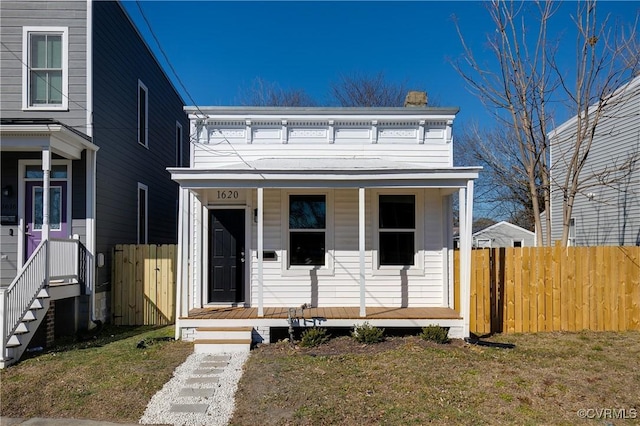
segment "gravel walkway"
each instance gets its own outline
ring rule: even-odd
[[[165,384],[163,388],[153,396],[140,420],[140,424],[166,424],[190,426],[213,425],[227,425],[233,413],[234,407],[234,397],[238,382],[243,372],[243,365],[249,355],[248,353],[218,354],[194,354],[187,358],[184,363],[177,367],[171,380]]]

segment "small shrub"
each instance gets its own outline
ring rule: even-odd
[[[356,325],[352,333],[352,337],[357,341],[361,343],[370,344],[378,343],[384,341],[384,328],[379,328],[371,325],[367,322],[365,322],[360,325]]]
[[[422,328],[422,333],[421,331],[420,337],[425,340],[431,341],[442,344],[449,342],[448,333],[448,328],[444,328],[436,325],[431,325],[426,327]]]
[[[326,330],[327,329],[314,327],[306,330],[302,333],[302,337],[301,339],[300,346],[305,347],[314,347],[324,343],[328,341],[329,337]]]

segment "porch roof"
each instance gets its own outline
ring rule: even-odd
[[[198,189],[231,187],[236,188],[247,188],[329,187],[414,187],[457,188],[464,187],[467,181],[477,178],[481,167],[464,167],[430,168],[420,164],[388,161],[380,158],[265,158],[250,162],[235,163],[219,166],[214,169],[186,168],[168,168],[173,180],[179,183],[183,188]]]
[[[0,120],[0,135],[2,139],[1,151],[41,151],[45,148],[49,148],[51,152],[70,159],[80,159],[82,151],[86,149],[96,151],[100,148],[92,142],[91,137],[58,121],[51,119],[4,119]]]

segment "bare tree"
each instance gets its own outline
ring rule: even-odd
[[[494,0],[485,4],[497,30],[486,40],[496,63],[487,65],[475,57],[458,24],[456,24],[466,57],[451,63],[471,89],[495,115],[498,125],[510,129],[512,147],[510,152],[519,156],[522,167],[522,177],[527,184],[535,228],[542,231],[537,234],[537,244],[551,243],[550,214],[546,214],[544,226],[541,221],[541,212],[550,210],[552,184],[557,185],[565,192],[563,199],[563,245],[567,242],[573,200],[587,178],[581,175],[600,121],[607,113],[605,107],[615,101],[614,92],[629,81],[638,69],[639,57],[636,32],[637,20],[626,34],[610,22],[608,17],[601,21],[596,20],[596,0],[579,1],[574,21],[577,35],[575,58],[577,68],[570,79],[560,65],[558,44],[549,40],[548,25],[559,9],[554,2],[512,2]],[[564,104],[564,113],[578,117],[578,130],[572,143],[575,154],[569,161],[568,171],[564,180],[555,175],[552,183],[549,164],[550,134],[555,112],[549,105]]]
[[[458,133],[454,148],[456,161],[461,164],[477,164],[483,166],[483,172],[476,185],[476,195],[486,203],[494,217],[508,217],[509,221],[529,230],[534,230],[534,223],[533,202],[526,171],[526,165],[514,140],[518,140],[509,127],[499,127],[487,129],[480,129],[476,126],[471,126]],[[542,180],[540,168],[536,168],[534,171],[536,184],[540,188]],[[544,201],[538,192],[538,205],[543,205]]]
[[[245,106],[272,106],[295,107],[316,106],[317,102],[303,89],[284,89],[277,83],[267,81],[257,76],[252,82],[251,85],[243,90],[240,96],[239,103]]]
[[[331,84],[330,91],[330,95],[334,102],[343,107],[403,107],[408,90],[405,82],[396,83],[390,82],[382,71],[371,75],[359,73],[345,74],[340,75],[339,79]]]

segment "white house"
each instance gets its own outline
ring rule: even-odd
[[[219,338],[204,334],[213,327],[241,326],[253,331],[253,341],[269,342],[269,328],[316,324],[328,327],[344,327],[367,321],[372,325],[417,327],[435,324],[450,328],[451,337],[469,335],[469,271],[473,186],[480,167],[453,167],[452,126],[458,109],[422,107],[378,108],[186,107],[191,123],[191,163],[189,168],[169,168],[172,178],[180,184],[178,264],[177,337],[199,340]],[[461,255],[461,306],[454,307],[452,239],[452,196],[460,195]]]
[[[487,248],[510,247],[532,247],[536,245],[535,237],[535,233],[518,226],[505,221],[501,221],[478,231],[472,234],[473,241],[472,244],[474,248]]]

